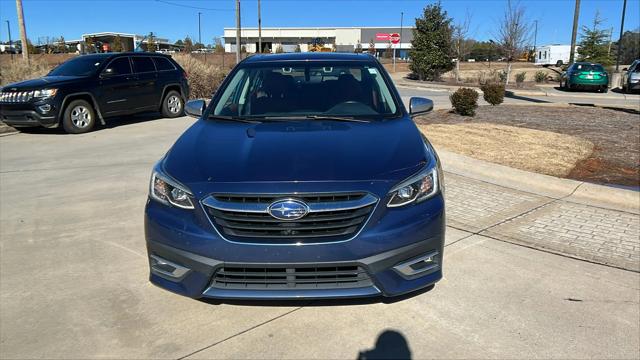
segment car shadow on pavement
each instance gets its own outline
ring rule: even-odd
[[[550,103],[550,101],[542,100],[528,97],[524,96],[516,95],[512,92],[507,90],[506,92],[505,90],[505,97],[507,98],[532,102],[537,103]]]
[[[124,126],[132,125],[140,123],[162,119],[163,118],[161,114],[156,112],[151,112],[147,113],[143,113],[134,115],[120,116],[107,119],[105,125],[98,125],[95,130],[114,128]]]
[[[411,359],[411,351],[409,347],[407,339],[399,331],[386,329],[377,338],[374,348],[364,351],[359,351],[357,358],[359,360],[382,359]]]
[[[203,298],[198,300],[205,303],[213,305],[218,305],[255,306],[278,307],[305,307],[312,306],[316,307],[333,306],[349,306],[354,305],[381,304],[391,304],[410,299],[428,292],[433,289],[436,285],[431,285],[425,288],[417,290],[413,292],[391,298],[380,296],[364,298],[344,299],[328,299],[298,300],[245,300],[217,299]]]

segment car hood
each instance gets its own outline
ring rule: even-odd
[[[28,80],[23,81],[10,84],[3,87],[3,90],[17,91],[26,90],[34,90],[38,89],[54,87],[54,86],[64,84],[85,78],[78,76],[46,76],[40,78]]]
[[[199,120],[180,137],[166,156],[163,165],[168,174],[186,185],[199,182],[270,182],[402,180],[416,172],[428,162],[422,138],[415,124],[408,118],[366,123],[310,120],[291,122],[270,122],[254,124],[208,120]]]

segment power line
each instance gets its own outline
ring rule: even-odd
[[[170,5],[175,6],[194,9],[208,11],[235,11],[232,9],[209,8],[194,6],[183,4],[176,3],[164,0],[156,0],[154,1]]]

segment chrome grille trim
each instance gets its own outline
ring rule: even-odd
[[[212,227],[221,238],[229,242],[246,245],[300,246],[339,243],[349,241],[358,236],[365,227],[374,213],[379,203],[379,199],[374,195],[364,191],[356,193],[327,193],[265,194],[256,195],[230,194],[235,197],[243,197],[242,201],[225,202],[215,198],[219,197],[228,199],[229,194],[213,194],[200,201],[200,205]],[[334,201],[323,203],[307,202],[308,207],[314,205],[314,210],[301,219],[284,221],[271,217],[268,212],[268,208],[271,202],[266,202],[265,198],[275,201],[286,198],[323,200],[337,197],[341,199],[349,198],[349,201]],[[358,217],[357,224],[344,222],[342,228],[336,228],[334,223],[329,222],[349,220]],[[253,224],[265,228],[246,231],[240,225]],[[306,229],[301,232],[295,227],[305,227],[309,224],[318,225],[317,229]],[[280,226],[280,233],[275,235],[270,225]],[[251,198],[260,198],[260,203],[246,202]],[[260,211],[246,211],[246,209]]]
[[[379,199],[368,192],[359,199],[336,202],[321,202],[315,203],[311,202],[307,202],[311,213],[316,212],[325,212],[332,211],[351,210],[375,204]],[[268,213],[268,208],[271,203],[261,202],[256,203],[238,202],[225,202],[218,200],[214,194],[202,200],[202,204],[214,209],[224,211],[256,213]],[[273,195],[274,199],[299,199],[303,200],[304,195]]]

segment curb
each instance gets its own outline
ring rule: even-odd
[[[447,172],[501,186],[556,199],[560,199],[576,203],[632,213],[640,215],[640,192],[566,179],[520,170],[454,153],[443,149],[437,149],[443,168]]]

